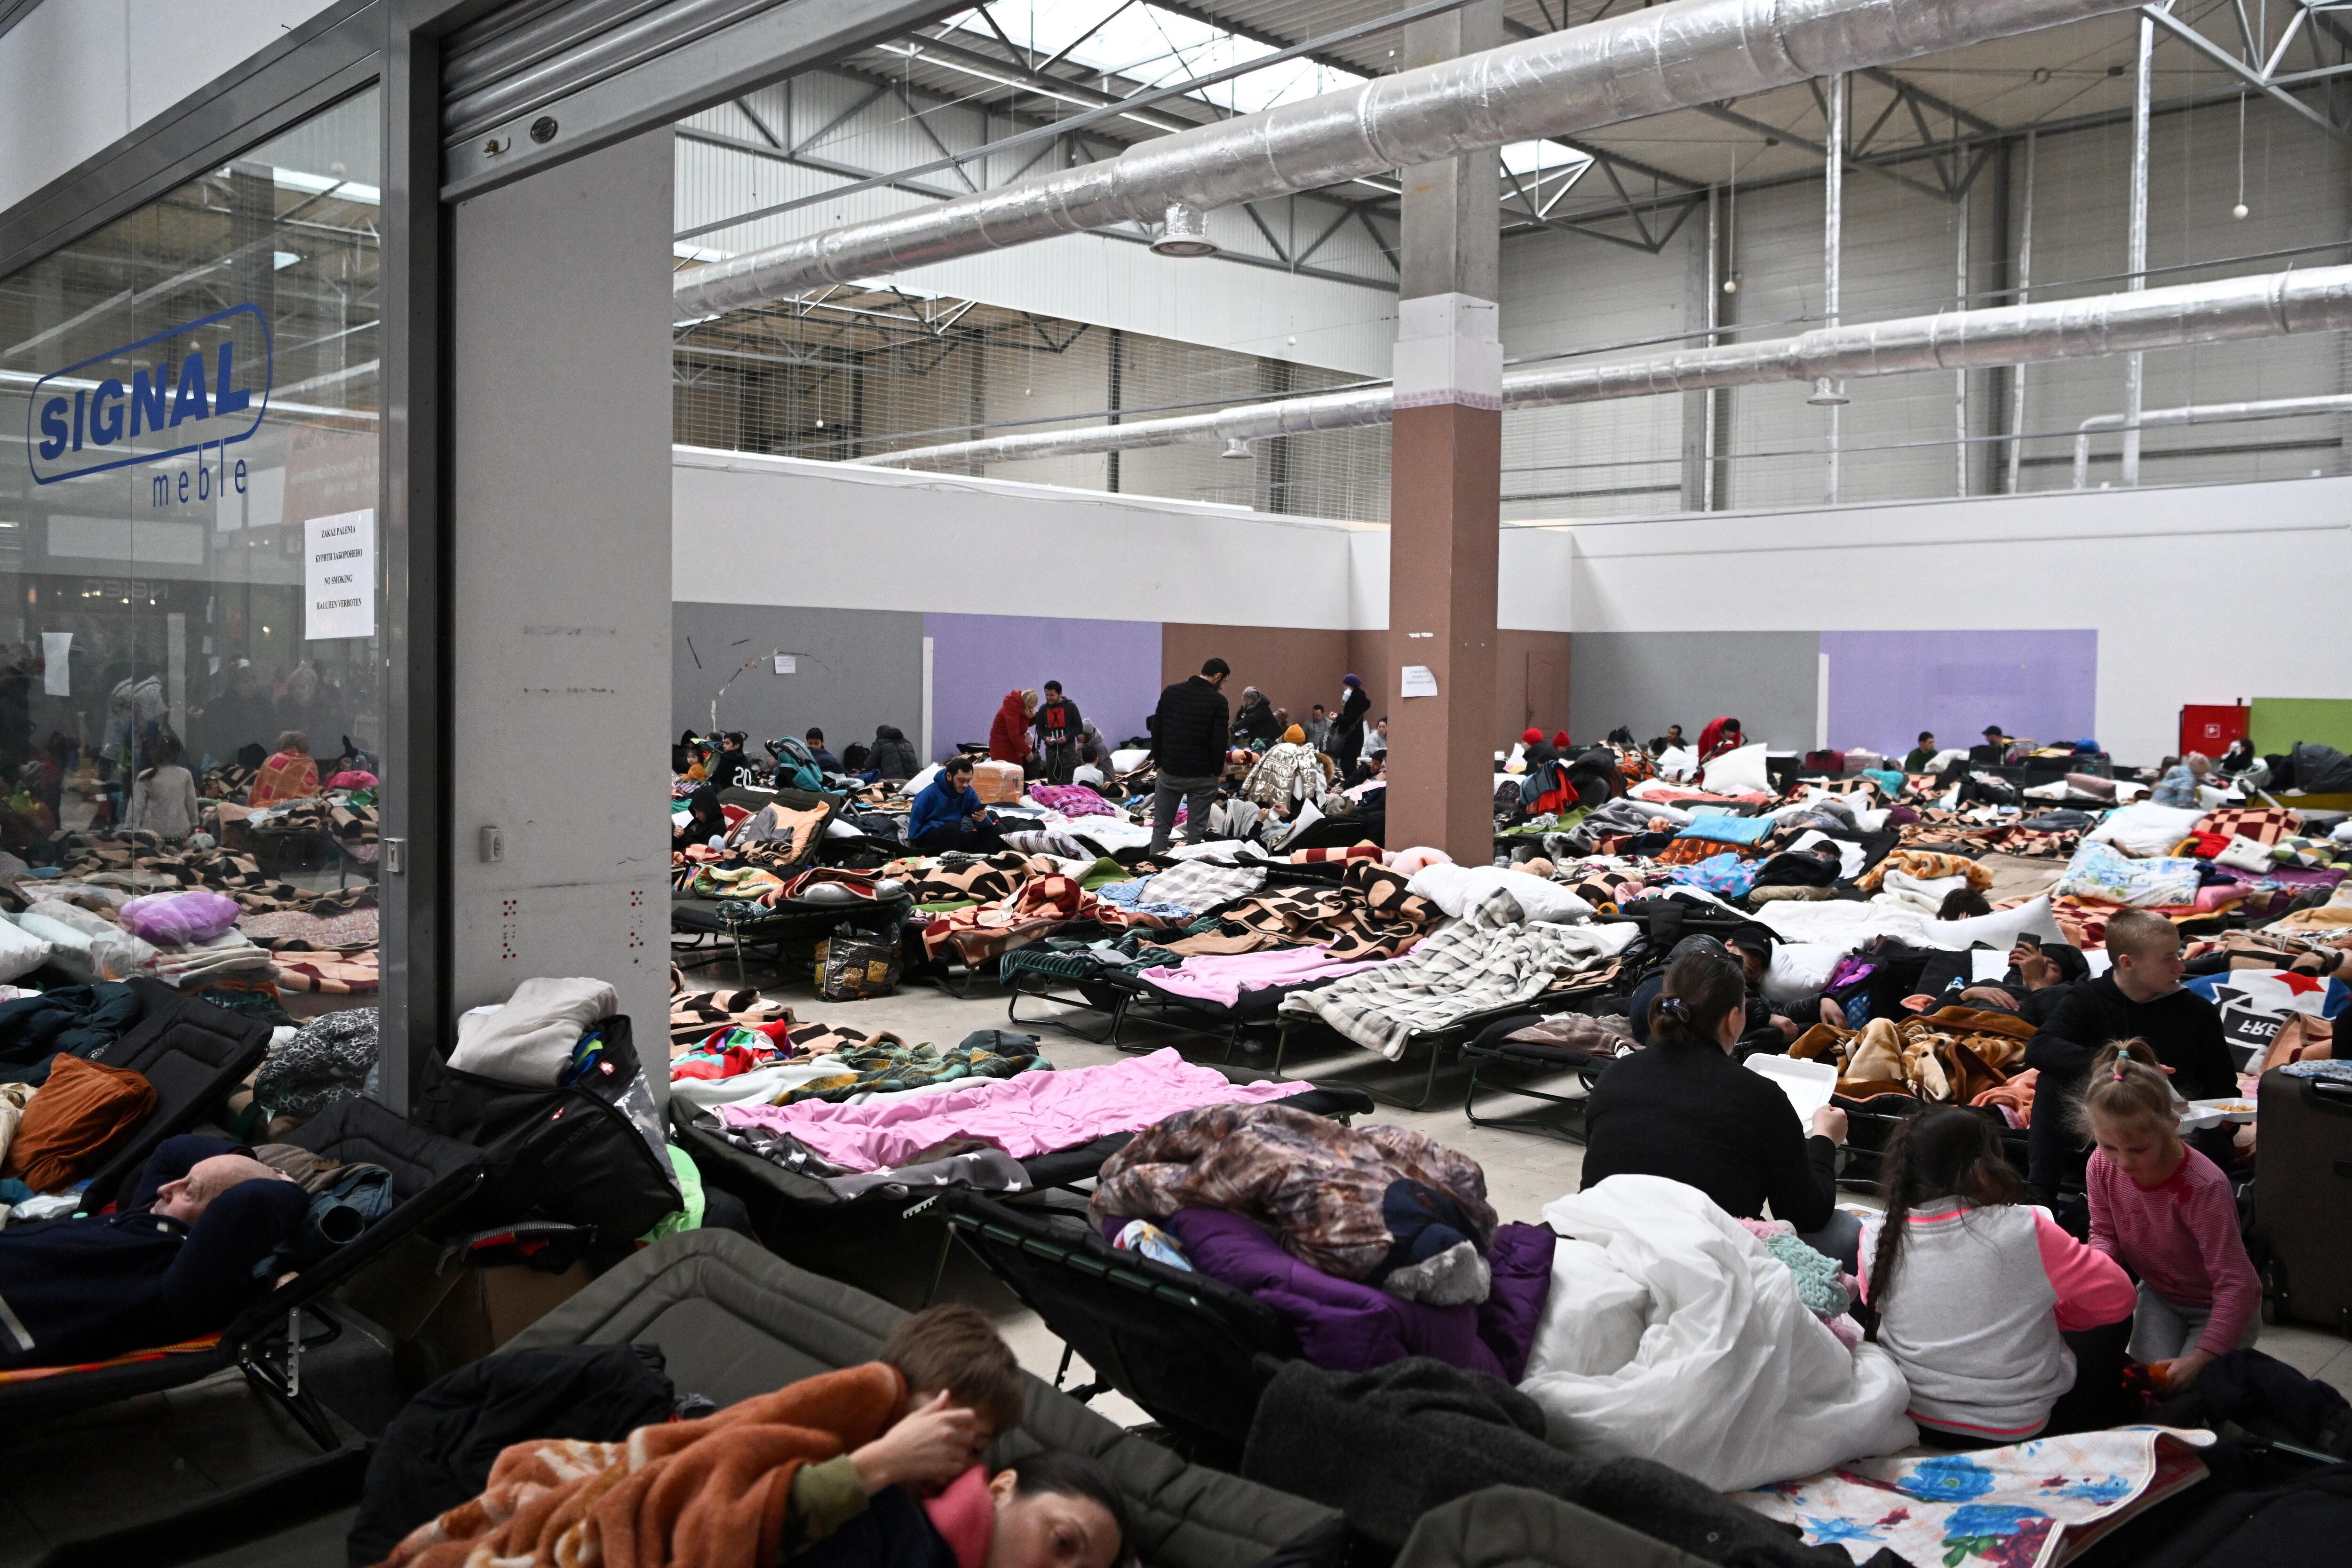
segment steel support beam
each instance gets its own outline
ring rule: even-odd
[[[457,200],[702,111],[786,77],[833,61],[965,7],[940,0],[792,0],[634,64],[552,101],[543,102],[451,145],[443,155],[441,199]]]

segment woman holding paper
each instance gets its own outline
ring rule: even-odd
[[[1776,1080],[1735,1061],[1731,1056],[1745,1023],[1745,976],[1740,963],[1717,942],[1685,943],[1666,970],[1664,986],[1650,1006],[1648,1047],[1613,1063],[1592,1090],[1586,1110],[1587,1145],[1581,1184],[1589,1188],[1619,1173],[1663,1176],[1699,1189],[1727,1213],[1741,1218],[1762,1218],[1768,1203],[1773,1217],[1790,1223],[1807,1244],[1853,1269],[1861,1235],[1860,1221],[1835,1207],[1835,1158],[1847,1129],[1844,1112],[1824,1103],[1810,1114],[1810,1136],[1791,1097],[1810,1087],[1800,1083],[1786,1091]]]

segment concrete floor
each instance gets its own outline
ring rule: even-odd
[[[167,1514],[314,1454],[298,1429],[230,1373],[200,1384],[34,1429],[0,1433],[0,1568],[28,1566],[50,1546]],[[1534,1100],[1502,1098],[1481,1102],[1506,1125],[1472,1128],[1462,1115],[1465,1073],[1451,1065],[1441,1070],[1429,1109],[1415,1113],[1382,1107],[1375,1119],[1417,1129],[1480,1161],[1491,1198],[1504,1220],[1537,1222],[1546,1203],[1578,1187],[1581,1148],[1554,1131],[1562,1112]],[[1005,1026],[1004,995],[984,980],[968,1000],[915,984],[892,996],[849,1004],[818,1004],[805,984],[752,973],[803,1019],[822,1018],[949,1045],[972,1030]],[[941,1298],[971,1301],[991,1314],[1027,1369],[1052,1381],[1065,1352],[1061,1341],[959,1247],[941,1281]],[[1286,1061],[1286,1074],[1326,1083],[1369,1085],[1409,1096],[1419,1094],[1424,1063],[1388,1064],[1362,1051],[1327,1042]],[[2263,1335],[2263,1350],[2352,1394],[2352,1342],[2300,1327],[2270,1327]],[[936,1256],[927,1248],[894,1248],[862,1262],[866,1283],[905,1303],[921,1299]],[[266,1558],[229,1552],[216,1561],[341,1568],[340,1515],[299,1531]],[[1061,1068],[1114,1061],[1121,1053],[1033,1023],[1051,1060]],[[1216,1061],[1221,1046],[1139,1021],[1122,1034],[1129,1045],[1176,1044],[1198,1060]],[[1104,1394],[1092,1407],[1125,1425],[1148,1418],[1118,1394]],[[732,962],[689,973],[689,984],[714,988],[733,984]],[[1236,1052],[1235,1065],[1265,1067],[1271,1052]],[[1024,998],[1024,1017],[1052,1015],[1053,1009]],[[1076,1362],[1065,1381],[1084,1384],[1092,1374]],[[1098,1031],[1099,1016],[1082,1015],[1078,1026]]]

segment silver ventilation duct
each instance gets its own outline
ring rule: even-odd
[[[1359,87],[1141,142],[1114,159],[1066,169],[877,220],[855,223],[676,274],[674,320],[705,317],[804,291],[1127,221],[1159,224],[1173,202],[1206,210],[1327,186],[1525,140],[1560,135],[1762,92],[1844,69],[1893,63],[2127,8],[2125,0],[1678,0],[1370,81]]]
[[[1793,338],[1685,351],[1657,358],[1585,366],[1538,366],[1506,374],[1502,399],[1506,410],[1586,403],[1769,383],[1986,368],[2352,328],[2352,267],[2337,267],[1990,310],[1958,311],[1817,330]],[[1213,413],[953,443],[853,459],[858,467],[1004,461],[1207,441],[1247,440],[1388,423],[1392,416],[1392,391],[1384,385],[1228,408]]]

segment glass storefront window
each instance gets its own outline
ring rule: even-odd
[[[381,574],[374,542],[378,461],[380,105],[371,89],[1,281],[0,286],[0,912],[71,950],[24,984],[76,973],[159,973],[226,1005],[301,1016],[374,1003],[377,755],[384,737]],[[232,895],[243,908],[236,928],[205,946],[133,942],[145,910],[121,911],[127,896],[195,883]],[[199,793],[193,821],[179,766]],[[78,947],[57,921],[92,938]]]

